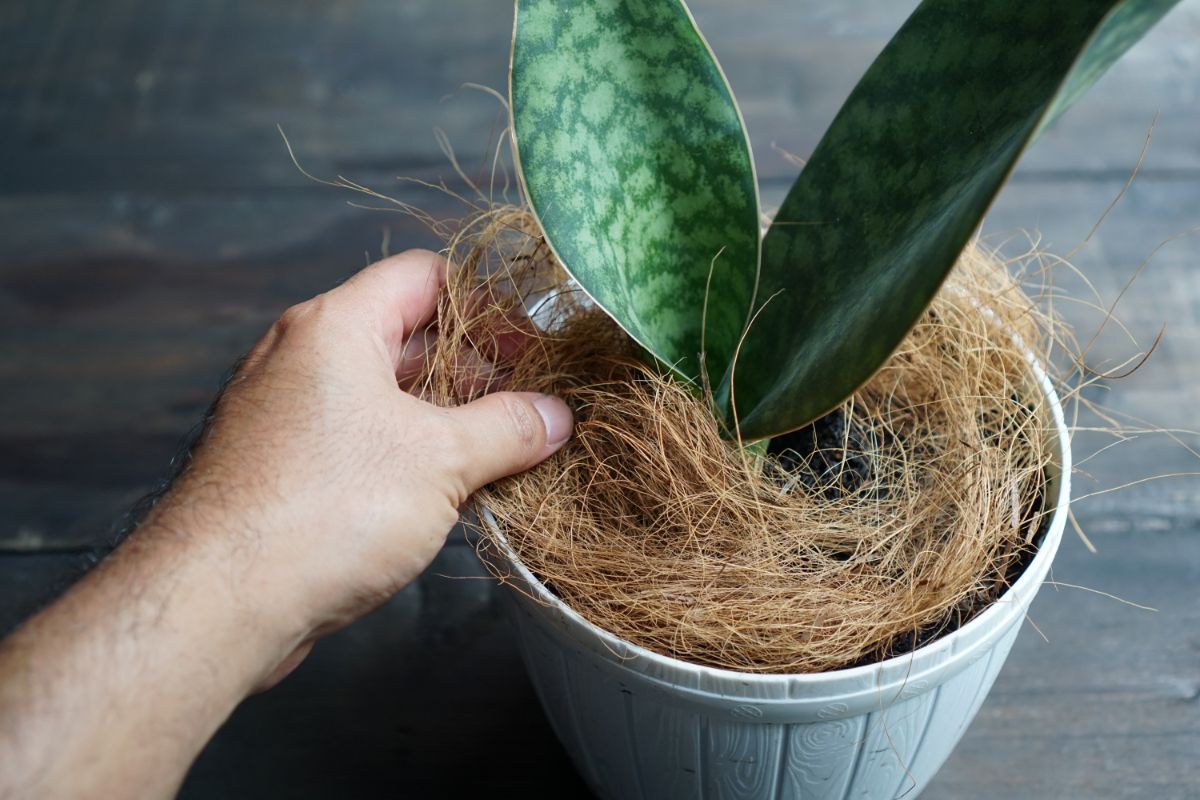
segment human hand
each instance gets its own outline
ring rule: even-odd
[[[496,392],[457,409],[436,408],[400,388],[420,367],[446,266],[433,252],[411,251],[373,265],[330,292],[288,310],[251,352],[228,386],[182,477],[118,550],[56,601],[0,643],[0,720],[0,797],[102,797],[125,796],[170,797],[207,739],[249,692],[272,684],[300,662],[313,641],[377,606],[417,576],[435,556],[469,494],[483,484],[534,465],[562,446],[572,430],[571,413],[559,399],[524,393]]]
[[[374,264],[334,290],[289,309],[252,350],[227,387],[184,475],[145,525],[212,539],[205,544],[227,553],[235,585],[243,587],[243,603],[255,610],[256,624],[297,642],[296,648],[264,682],[269,686],[300,662],[312,641],[376,607],[419,575],[438,552],[469,494],[484,484],[535,465],[562,446],[572,430],[571,412],[559,399],[528,393],[497,392],[454,410],[432,406],[402,389],[422,365],[446,263],[432,252],[413,250]]]

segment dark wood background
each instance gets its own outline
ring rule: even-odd
[[[62,589],[110,538],[114,521],[157,480],[209,401],[224,370],[286,306],[327,288],[388,249],[436,245],[412,219],[349,206],[354,197],[306,180],[290,162],[276,126],[283,126],[305,168],[323,178],[341,174],[444,216],[459,212],[444,196],[397,182],[396,177],[454,178],[432,131],[444,128],[470,170],[479,169],[503,119],[497,100],[461,84],[504,85],[511,6],[495,0],[0,0],[0,631],[10,628]],[[1068,533],[1053,576],[1160,609],[1152,614],[1082,590],[1045,588],[1030,614],[1049,642],[1027,629],[973,727],[925,796],[932,798],[1180,798],[1200,796],[1200,507],[1197,478],[1167,478],[1082,500],[1074,508],[1098,552]],[[278,689],[247,701],[200,758],[183,791],[185,797],[445,796],[507,789],[565,798],[585,793],[541,716],[488,581],[450,579],[481,574],[470,549],[456,541],[422,580],[376,614],[318,646],[308,662]],[[1200,225],[1200,0],[1186,0],[1028,154],[985,225],[988,239],[1017,254],[1035,234],[1050,252],[1064,254],[1082,241],[1131,174],[1154,116],[1158,124],[1137,180],[1076,260],[1107,303],[1157,246]],[[767,202],[778,201],[795,171],[772,146],[807,155],[861,72],[914,5],[913,0],[693,0],[694,12],[726,68],[751,130]],[[1136,377],[1093,387],[1090,397],[1162,428],[1199,429],[1200,239],[1186,234],[1165,244],[1119,305],[1119,314],[1144,346],[1165,323],[1163,344]],[[1082,466],[1075,496],[1147,477],[1200,469],[1197,456],[1163,434],[1126,442]],[[1105,334],[1087,358],[1102,371],[1138,351],[1127,339]],[[1100,317],[1082,306],[1063,309],[1087,339]],[[1086,455],[1105,441],[1081,433],[1076,454]]]

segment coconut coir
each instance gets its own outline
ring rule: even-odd
[[[450,273],[436,322],[437,337],[419,384],[434,403],[457,405],[498,387],[555,394],[573,406],[577,421],[573,439],[545,464],[482,489],[475,498],[495,515],[516,555],[549,588],[590,622],[638,645],[694,663],[760,673],[817,672],[875,661],[910,650],[964,623],[1000,596],[1029,560],[1046,515],[1047,468],[1053,457],[1051,423],[1027,359],[1044,351],[1046,322],[1002,263],[975,247],[968,249],[927,312],[877,374],[832,413],[809,427],[774,440],[765,454],[740,445],[718,426],[702,391],[643,361],[635,344],[560,269],[527,210],[502,206],[469,219],[449,241]]]

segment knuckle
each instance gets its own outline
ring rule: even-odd
[[[404,251],[401,255],[407,258],[418,259],[437,259],[441,257],[438,254],[431,250],[424,248],[411,248]]]
[[[310,299],[287,308],[280,316],[273,327],[276,337],[299,332],[315,330],[324,326],[330,321],[332,308],[326,295],[318,295]]]
[[[274,326],[277,332],[281,333],[285,333],[297,327],[312,314],[314,302],[314,300],[310,300],[292,306],[286,309],[277,320]]]
[[[523,399],[512,395],[497,395],[503,404],[506,418],[515,439],[522,448],[528,450],[533,450],[542,444],[541,440],[544,434],[544,426],[539,415],[533,408],[531,404]]]
[[[371,265],[350,280],[376,280],[381,273],[381,268],[401,267],[406,269],[425,266],[430,263],[439,263],[444,261],[443,257],[431,250],[423,248],[411,248],[389,256]]]

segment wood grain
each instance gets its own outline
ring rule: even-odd
[[[341,173],[445,215],[457,212],[444,197],[395,182],[398,175],[454,179],[432,129],[446,129],[470,175],[486,175],[486,154],[503,116],[496,100],[461,84],[504,85],[511,6],[467,0],[236,1],[230,0],[6,0],[0,10],[0,631],[10,627],[63,587],[128,506],[153,484],[209,401],[224,371],[282,309],[344,278],[382,249],[432,244],[411,219],[349,207],[350,196],[309,182],[291,164],[275,126],[282,125],[306,169],[324,178]],[[1188,798],[1200,782],[1200,521],[1196,478],[1155,481],[1077,502],[1077,515],[1100,552],[1093,556],[1068,532],[1054,577],[1160,608],[1147,613],[1074,588],[1044,589],[1030,616],[1051,642],[1025,630],[978,718],[924,797]],[[247,701],[202,756],[183,792],[185,797],[444,795],[512,789],[535,796],[581,797],[585,791],[543,718],[489,584],[430,575],[376,614],[319,646],[308,663],[276,690]],[[1200,223],[1200,2],[1186,0],[1030,151],[984,226],[987,238],[1017,253],[1028,230],[1059,254],[1081,242],[1132,171],[1155,113],[1159,120],[1137,180],[1076,261],[1109,303],[1154,247]],[[695,0],[691,4],[744,109],[768,206],[777,203],[796,170],[772,145],[805,157],[865,67],[916,3],[891,0]],[[1184,236],[1165,245],[1119,304],[1120,315],[1145,345],[1167,324],[1159,349],[1133,379],[1102,382],[1088,393],[1116,410],[1166,427],[1200,429],[1200,238]],[[1074,477],[1080,494],[1149,476],[1197,469],[1196,456],[1163,436],[1147,436],[1108,451]],[[1087,361],[1103,372],[1138,351],[1112,332],[1100,336]],[[434,572],[478,575],[469,548],[453,545]],[[1100,316],[1071,308],[1085,342]],[[1078,457],[1106,442],[1093,435],[1078,436]]]

